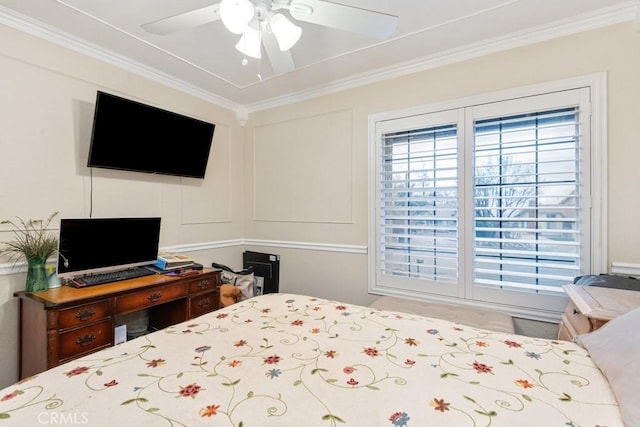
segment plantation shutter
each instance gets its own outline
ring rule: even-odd
[[[522,316],[563,311],[567,303],[561,286],[572,282],[575,277],[601,269],[602,259],[602,177],[605,173],[597,169],[606,166],[600,147],[592,145],[592,87],[579,87],[522,96],[517,92],[508,98],[474,103],[464,100],[457,105],[435,106],[433,111],[381,118],[372,123],[371,172],[370,280],[372,293],[459,302],[463,300],[486,305],[517,307]]]
[[[452,117],[457,120],[458,113],[445,114],[449,123],[424,126],[427,122],[440,123],[441,115],[435,114],[420,122],[423,126],[381,133],[381,146],[378,159],[380,167],[378,184],[379,218],[377,223],[380,243],[377,247],[379,251],[379,274],[404,282],[405,286],[415,286],[424,288],[424,281],[437,281],[439,285],[457,283],[459,275],[458,215],[459,183],[458,170],[459,166],[457,122],[450,123]],[[455,285],[448,293],[457,293]],[[393,124],[402,128],[402,121]]]
[[[563,284],[570,283],[581,272],[581,252],[583,245],[581,230],[580,135],[580,110],[576,106],[530,113],[511,115],[474,121],[473,154],[473,284],[544,291],[557,290]]]

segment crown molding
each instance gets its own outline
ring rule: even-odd
[[[249,113],[265,110],[363,86],[412,74],[468,60],[487,55],[542,42],[578,33],[624,22],[637,20],[640,29],[640,8],[638,0],[631,0],[620,5],[599,10],[593,13],[585,14],[569,19],[558,21],[531,29],[506,35],[472,44],[459,48],[420,58],[394,66],[375,70],[311,89],[246,105],[245,107]]]
[[[20,14],[0,5],[0,23],[48,42],[52,43],[106,63],[187,94],[230,110],[235,111],[239,109],[241,105],[177,79],[169,75],[93,44]]]
[[[333,82],[310,89],[245,105],[241,105],[207,91],[201,89],[125,57],[111,52],[14,12],[0,5],[0,23],[93,58],[102,61],[203,100],[236,112],[240,121],[245,121],[250,113],[290,104],[427,70],[491,54],[627,21],[633,21],[640,30],[640,8],[638,0],[630,0],[619,5],[569,19],[558,21],[530,30],[519,32],[472,44],[456,49],[416,59],[402,64],[376,70]]]

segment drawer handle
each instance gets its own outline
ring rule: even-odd
[[[206,289],[209,285],[209,280],[202,280],[198,283],[198,287],[201,291],[202,290]]]
[[[91,344],[96,338],[96,334],[90,333],[92,334],[87,334],[82,337],[80,337],[76,340],[76,344],[80,345],[80,346],[84,347]]]
[[[208,298],[199,301],[198,305],[202,310],[210,305],[210,300]]]
[[[157,302],[162,296],[162,293],[159,291],[157,291],[152,293],[148,296],[148,300],[153,303]]]
[[[95,313],[95,310],[92,308],[88,308],[90,309],[85,308],[85,309],[80,310],[76,313],[75,317],[81,321],[85,321],[90,319]]]

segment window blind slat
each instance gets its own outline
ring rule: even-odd
[[[591,128],[600,131],[601,109],[592,109],[592,95],[600,93],[596,86],[589,84],[574,88],[518,92],[481,99],[428,106],[425,111],[418,109],[383,114],[371,121],[376,140],[369,153],[376,156],[370,167],[370,185],[374,190],[370,222],[373,226],[370,233],[371,289],[384,293],[394,291],[409,295],[436,294],[444,298],[457,298],[553,311],[561,310],[561,285],[572,282],[575,276],[603,269],[602,249],[593,244],[602,241],[602,179],[607,174],[601,154],[602,132],[594,133]],[[593,206],[584,206],[584,200],[593,202]]]
[[[580,134],[577,107],[523,115],[480,120],[474,123],[474,176],[473,201],[474,241],[473,264],[474,282],[490,285],[537,289],[541,286],[557,286],[570,281],[579,271],[581,241],[578,220],[580,216],[578,163]]]
[[[458,189],[457,166],[458,159],[457,146],[457,132],[455,124],[383,135],[380,178],[380,206],[381,270],[383,274],[421,279],[451,281],[457,278]]]

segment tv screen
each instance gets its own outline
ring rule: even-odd
[[[57,266],[57,275],[62,278],[72,278],[88,274],[99,273],[120,270],[138,266],[154,264],[157,259],[161,219],[157,217],[137,217],[135,218],[101,218],[61,219],[59,241],[59,250]]]
[[[87,166],[93,167],[199,178],[204,178],[215,128],[214,124],[106,93],[98,90],[96,100],[91,140]]]

